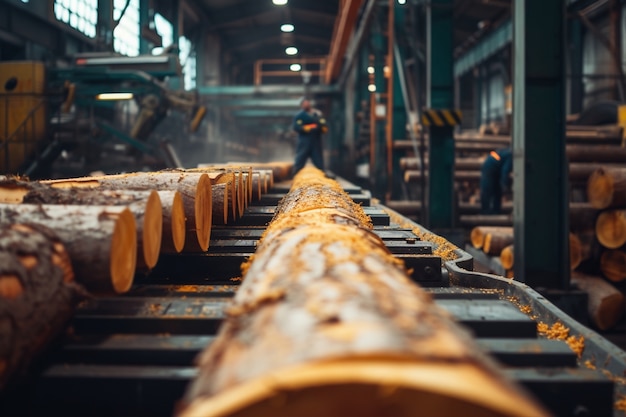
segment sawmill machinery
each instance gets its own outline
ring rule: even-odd
[[[27,63],[29,68],[35,68],[41,82],[38,91],[28,91],[35,96],[31,104],[37,108],[23,107],[18,114],[14,114],[12,102],[17,99],[12,91],[5,91],[4,97],[9,119],[18,121],[12,132],[6,132],[3,172],[18,172],[35,177],[49,174],[50,166],[61,154],[70,159],[83,161],[83,173],[99,170],[126,170],[139,169],[143,166],[157,168],[181,166],[171,141],[172,137],[156,137],[155,130],[165,119],[176,120],[176,113],[182,115],[185,125],[182,130],[192,133],[197,131],[207,110],[199,102],[197,93],[174,88],[180,74],[180,65],[175,55],[125,57],[111,54],[92,53],[74,56],[69,67],[46,68],[40,63]],[[21,64],[3,63],[1,72],[6,83],[15,80],[18,86],[24,83],[19,69]],[[8,144],[27,140],[31,146],[19,154],[10,151]],[[31,124],[42,125],[35,133],[26,130]],[[114,164],[120,155],[124,163]]]

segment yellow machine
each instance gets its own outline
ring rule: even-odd
[[[46,82],[45,77],[45,68],[43,63],[30,61],[0,62],[0,172],[16,173],[21,165],[29,155],[35,151],[37,143],[45,138],[47,113],[46,102],[44,94]]]

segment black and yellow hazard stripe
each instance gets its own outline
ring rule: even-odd
[[[455,126],[461,124],[462,117],[462,113],[460,110],[438,109],[425,109],[422,114],[422,124],[425,126],[437,126],[441,127],[446,126]]]

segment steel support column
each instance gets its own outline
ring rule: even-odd
[[[393,46],[389,54],[391,63],[389,68],[393,68],[393,93],[390,107],[392,111],[391,138],[392,142],[398,139],[402,140],[407,138],[407,132],[406,128],[408,120],[407,115],[407,110],[403,95],[403,90],[409,87],[402,84],[402,80],[406,80],[405,67],[400,67],[394,58]],[[406,7],[396,5],[394,8],[394,18],[395,44],[397,44],[399,52],[402,58],[401,61],[403,65],[408,54],[404,45],[406,20]],[[400,161],[401,157],[405,156],[404,151],[398,150],[394,150],[392,145],[391,151],[392,159],[392,164],[391,168],[392,174],[392,185],[390,189],[392,199],[399,199],[403,197],[402,187],[403,179],[403,173],[400,167]],[[399,75],[402,70],[402,77]]]
[[[371,131],[374,140],[370,147],[370,176],[373,187],[374,195],[384,200],[387,187],[386,139],[384,121],[384,114],[381,118],[381,113],[377,107],[384,109],[386,82],[384,75],[385,57],[385,38],[379,29],[372,32],[372,50],[374,57],[374,81],[376,88],[376,92],[372,95],[373,99],[370,102],[370,112],[373,112],[374,116],[370,126]]]
[[[515,278],[533,287],[560,289],[567,288],[569,281],[568,226],[568,180],[565,150],[565,29],[565,9],[564,0],[545,1],[533,0],[515,0],[514,5],[514,117],[513,125],[514,177]]]
[[[573,114],[582,112],[583,106],[584,94],[583,71],[583,26],[579,19],[571,19],[568,21],[569,47],[570,52],[569,61],[569,66],[571,75],[570,80],[569,94],[570,98],[569,103],[570,103],[569,112]]]
[[[150,18],[150,0],[140,0],[139,5],[139,15],[140,37],[140,54],[150,54],[150,43],[145,37],[141,35],[143,31],[143,28],[149,26]]]
[[[435,109],[452,109],[454,104],[453,65],[453,0],[431,0],[427,17],[427,48],[428,62],[427,85],[428,90],[427,107]],[[454,163],[454,143],[453,128],[448,126],[444,127],[430,126],[429,142],[430,174],[428,180],[428,227],[435,229],[447,229],[453,227],[453,201],[454,183],[453,179]]]

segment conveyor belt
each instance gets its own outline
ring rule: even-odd
[[[0,414],[79,416],[94,415],[171,415],[187,384],[195,376],[194,357],[212,341],[224,316],[224,308],[237,290],[240,264],[252,253],[275,207],[263,205],[288,191],[284,186],[278,186],[258,205],[252,206],[237,225],[213,229],[209,253],[162,256],[153,274],[138,278],[131,292],[122,296],[92,299],[81,305],[74,319],[73,330],[45,359],[40,373],[17,395],[0,408]],[[623,384],[616,384],[602,372],[581,365],[587,357],[594,357],[598,366],[605,365],[612,374],[619,376],[626,368],[625,354],[593,332],[578,325],[538,294],[525,286],[471,271],[472,258],[460,250],[457,262],[447,262],[442,270],[441,259],[433,254],[433,244],[421,241],[411,230],[393,223],[382,206],[368,206],[366,212],[379,216],[374,229],[394,255],[401,257],[414,270],[412,278],[431,292],[437,303],[473,332],[480,347],[493,355],[508,375],[531,391],[557,416],[624,416],[612,406],[615,400],[626,391]],[[539,319],[549,324],[560,321],[569,326],[575,334],[584,334],[587,348],[582,360],[562,341],[548,340],[536,334]],[[370,195],[356,186],[343,182],[348,192],[355,196]],[[518,304],[530,305],[533,319],[519,310]]]

